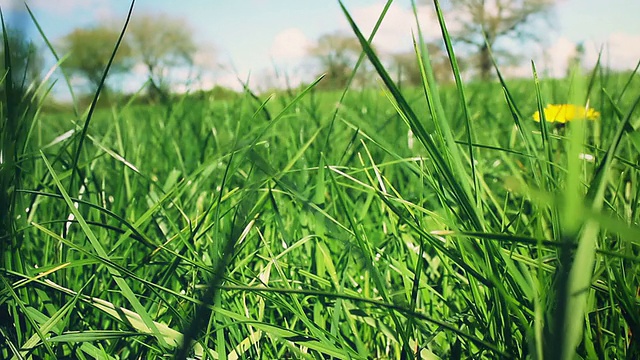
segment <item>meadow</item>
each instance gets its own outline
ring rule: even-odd
[[[399,88],[353,23],[363,47],[363,60],[371,62],[379,75],[374,87],[319,92],[313,83],[299,89],[224,99],[208,94],[175,96],[171,101],[145,106],[132,99],[96,109],[95,104],[62,112],[39,110],[16,115],[16,133],[3,128],[2,190],[13,195],[4,199],[12,231],[2,239],[2,267],[0,271],[0,358],[158,359],[168,357],[210,359],[410,359],[522,358],[533,359],[640,358],[640,333],[639,120],[640,84],[637,72],[614,73],[600,66],[583,73],[576,71],[565,79],[544,79],[533,67],[531,79],[436,84],[424,47],[415,47],[425,86],[421,88]],[[598,110],[596,120],[575,119],[561,125],[553,119],[533,120],[549,104],[573,104]]]

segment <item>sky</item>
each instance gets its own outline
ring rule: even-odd
[[[185,19],[192,27],[199,49],[196,59],[202,70],[200,79],[189,86],[208,88],[216,84],[239,89],[238,77],[259,88],[284,84],[284,73],[292,84],[309,79],[312,72],[306,52],[321,35],[338,31],[352,33],[336,0],[241,0],[233,1],[211,0],[137,0],[134,7],[133,20],[139,13],[162,13]],[[586,46],[585,65],[592,66],[596,61],[600,48],[604,49],[604,63],[617,70],[633,69],[640,59],[640,22],[636,19],[640,11],[640,0],[558,0],[550,20],[543,32],[549,36],[541,45],[530,46],[524,53],[526,58],[535,62],[539,72],[548,76],[561,76],[566,73],[567,60],[573,55],[577,43],[582,42]],[[26,0],[45,35],[55,44],[66,34],[78,27],[88,27],[103,21],[124,22],[131,2],[127,0]],[[417,28],[412,14],[410,0],[395,0],[391,7],[374,42],[378,50],[388,52],[408,51],[412,48],[412,33]],[[366,36],[372,29],[384,5],[384,0],[344,0],[343,2]],[[31,18],[24,12],[25,1],[0,0],[1,9],[7,21],[27,30],[37,43],[43,44]],[[419,6],[419,22],[426,39],[440,38],[440,31],[434,16],[433,5],[429,3]],[[523,65],[507,69],[512,76],[531,76],[529,61],[524,61]],[[140,83],[130,78],[121,88],[126,91],[135,91]],[[139,74],[142,79],[143,69],[137,68]]]

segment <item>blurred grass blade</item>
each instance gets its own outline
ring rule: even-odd
[[[41,37],[44,41],[48,49],[54,57],[56,61],[56,65],[59,66],[65,60],[68,55],[61,58],[57,53],[53,45],[48,38],[44,32],[40,24],[37,20],[29,5],[25,2],[25,6],[33,23],[34,23]],[[72,86],[70,77],[61,69],[62,74],[70,94],[72,100],[71,102],[74,114],[76,118],[79,117],[79,111],[77,105],[76,96]]]
[[[69,188],[68,186],[69,192],[73,191],[74,178],[78,170],[78,164],[84,141],[87,135],[90,123],[97,105],[100,93],[104,85],[121,43],[122,43],[126,29],[131,19],[135,2],[135,0],[131,0],[131,4],[127,14],[127,17],[124,24],[118,39],[115,45],[112,53],[108,61],[95,93],[81,131],[78,136],[77,141],[77,145],[74,152],[71,168],[72,173],[70,179]]]
[[[342,104],[345,100],[347,94],[359,68],[366,56],[364,50],[358,58],[343,90],[337,104]],[[393,0],[387,0],[383,9],[376,22],[368,39],[368,42],[371,43],[380,27],[382,22],[393,2]],[[326,152],[328,148],[329,144],[338,114],[341,108],[340,106],[336,106],[333,112],[322,151]]]
[[[562,360],[569,360],[574,358],[576,349],[580,342],[583,334],[585,313],[588,290],[592,282],[593,271],[595,264],[595,257],[598,236],[600,231],[600,224],[593,220],[588,220],[584,226],[579,238],[578,246],[570,272],[567,285],[567,312],[563,324],[565,336],[562,346]],[[603,160],[599,164],[589,188],[587,198],[592,211],[599,212],[602,208],[605,198],[605,193],[614,158],[626,129],[633,116],[633,112],[640,103],[640,95],[634,102],[624,119],[619,124]]]
[[[474,141],[473,137],[474,133],[473,129],[464,87],[461,76],[461,73],[457,58],[454,51],[452,40],[446,25],[442,9],[438,0],[434,0],[434,4],[438,20],[454,77],[456,86],[464,117],[466,129],[466,137],[469,159],[469,164],[471,168],[471,176],[473,187],[473,193],[476,194],[476,207],[480,206],[481,193],[478,188],[478,181],[476,171],[476,162],[472,145]],[[456,148],[451,131],[447,131],[448,148]],[[455,156],[457,163],[461,163],[459,156]],[[414,13],[417,13],[414,6]],[[457,155],[456,151],[453,155]]]
[[[360,31],[342,2],[340,2],[343,11],[352,29],[358,38],[364,51],[380,77],[389,90],[401,111],[401,115],[409,122],[412,131],[424,146],[434,163],[437,173],[441,174],[445,183],[449,189],[457,204],[461,207],[464,214],[469,220],[469,226],[475,229],[482,229],[482,222],[473,201],[468,185],[464,181],[465,175],[453,171],[431,137],[393,81],[370,45]]]

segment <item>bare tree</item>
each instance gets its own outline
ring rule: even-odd
[[[545,33],[544,29],[540,30],[536,25],[540,25],[542,20],[548,18],[550,9],[556,0],[449,0],[447,12],[449,21],[453,24],[451,33],[454,41],[470,45],[475,55],[470,59],[478,69],[481,78],[486,79],[490,76],[492,67],[490,49],[499,60],[515,61],[513,49],[493,47],[502,39],[506,40],[527,41],[541,41],[540,35]]]
[[[145,66],[150,84],[150,95],[166,98],[169,91],[168,78],[170,70],[177,67],[193,67],[197,47],[193,39],[193,31],[185,20],[178,18],[173,18],[163,14],[146,14],[133,19],[127,34],[128,40],[138,62]]]
[[[78,75],[86,79],[90,84],[94,91],[99,85],[106,67],[111,56],[121,31],[115,27],[104,25],[100,25],[92,28],[79,28],[74,30],[62,38],[62,47],[65,53],[69,53],[69,57],[61,64],[62,68],[73,75]],[[110,74],[119,73],[124,73],[130,70],[132,65],[131,58],[131,48],[125,43],[122,42],[110,69]]]
[[[346,35],[340,32],[322,35],[315,44],[307,50],[309,55],[318,61],[323,73],[326,73],[326,80],[318,86],[329,88],[341,88],[345,86],[362,50],[361,46],[356,37]],[[363,62],[356,79],[361,82],[365,82],[365,77],[366,70]]]

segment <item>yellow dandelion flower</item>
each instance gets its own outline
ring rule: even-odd
[[[585,119],[590,120],[595,120],[600,117],[600,113],[592,108],[586,108],[570,104],[549,104],[544,108],[544,112],[547,122],[554,122],[563,124],[575,120],[581,120]],[[538,123],[541,119],[539,111],[536,111],[533,115],[533,119]]]

